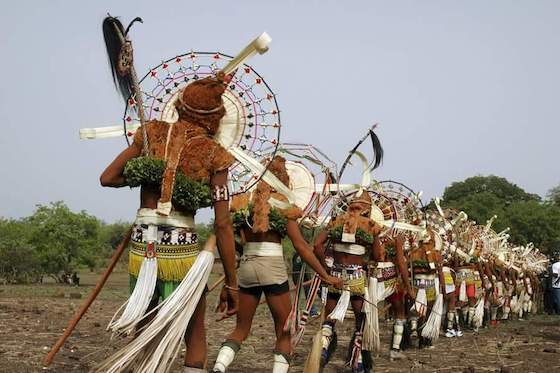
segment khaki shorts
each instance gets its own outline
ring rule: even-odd
[[[238,282],[240,287],[247,288],[258,286],[264,286],[278,284],[282,284],[288,280],[288,277],[286,267],[283,256],[265,256],[243,255],[241,258],[238,270]]]

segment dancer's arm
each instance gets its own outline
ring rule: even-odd
[[[325,260],[325,253],[326,249],[325,244],[328,239],[328,231],[325,229],[320,232],[316,238],[314,242],[314,253],[316,257],[317,257],[324,268],[328,268],[327,267]]]
[[[141,148],[133,144],[119,154],[103,172],[100,177],[100,182],[102,186],[107,187],[122,187],[127,185],[125,178],[123,174],[126,164],[129,160],[140,156],[141,152]]]
[[[443,264],[442,266],[443,260],[441,254],[438,252],[435,253],[437,270],[440,284],[440,286],[441,294],[445,295],[446,294],[445,289],[445,279],[443,271]]]
[[[225,286],[220,297],[220,303],[217,309],[221,312],[225,312],[227,316],[231,316],[237,312],[238,302],[238,290],[236,274],[235,246],[233,230],[229,212],[229,200],[216,200],[214,204],[215,217],[214,228],[217,240],[217,246],[224,269],[225,279]],[[212,176],[211,181],[212,189],[216,186],[223,186],[227,185],[227,169],[218,172]]]
[[[342,287],[342,279],[330,276],[314,254],[311,248],[305,240],[301,233],[299,226],[295,220],[289,219],[287,226],[287,233],[296,251],[305,262],[310,265],[313,270],[320,276],[322,280],[331,285],[338,287]]]
[[[415,293],[414,289],[411,285],[410,279],[407,266],[406,260],[404,254],[404,240],[401,235],[397,235],[394,239],[396,256],[396,263],[402,279],[404,283],[405,289],[411,298],[415,298]]]

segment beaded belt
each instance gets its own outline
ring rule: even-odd
[[[379,281],[385,281],[393,279],[397,277],[397,275],[396,266],[391,262],[379,262],[377,265],[376,272],[376,276]]]

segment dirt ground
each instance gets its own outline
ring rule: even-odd
[[[127,341],[111,339],[105,328],[114,312],[125,300],[128,285],[126,273],[122,269],[111,277],[105,288],[50,367],[43,368],[41,361],[66,326],[68,321],[92,288],[97,278],[97,274],[82,274],[82,286],[78,287],[50,284],[32,286],[14,285],[0,285],[0,372],[12,373],[27,372],[86,372]],[[375,372],[500,372],[560,372],[560,317],[541,315],[534,315],[527,321],[510,321],[495,328],[482,329],[478,335],[468,332],[461,338],[446,339],[443,335],[430,350],[406,350],[407,360],[391,362],[387,357],[388,351],[384,351],[375,360]],[[270,372],[274,338],[271,318],[266,305],[261,305],[255,318],[251,336],[244,344],[229,372]],[[233,329],[234,319],[216,323],[211,309],[215,304],[216,291],[209,296],[207,322],[209,349],[209,362],[213,363],[218,349],[226,334]],[[349,371],[344,368],[343,359],[350,339],[353,320],[348,320],[338,327],[339,343],[335,358],[325,368],[324,373]],[[295,352],[291,372],[301,372],[314,332],[318,327],[319,321],[315,320],[310,323],[304,340]],[[391,322],[382,322],[382,345],[389,347]],[[179,361],[174,372],[181,372]],[[211,278],[210,284],[216,278],[217,274]]]

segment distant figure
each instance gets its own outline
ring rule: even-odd
[[[79,276],[78,276],[77,272],[74,272],[71,279],[73,284],[76,286],[79,286],[80,280]]]
[[[541,286],[543,290],[544,294],[543,299],[544,312],[550,315],[554,313],[553,304],[553,294],[552,290],[551,271],[551,266],[547,271],[543,272],[543,274],[539,277],[541,281]]]
[[[553,309],[555,314],[560,314],[560,253],[557,256],[557,262],[553,263],[552,268],[552,295]]]

